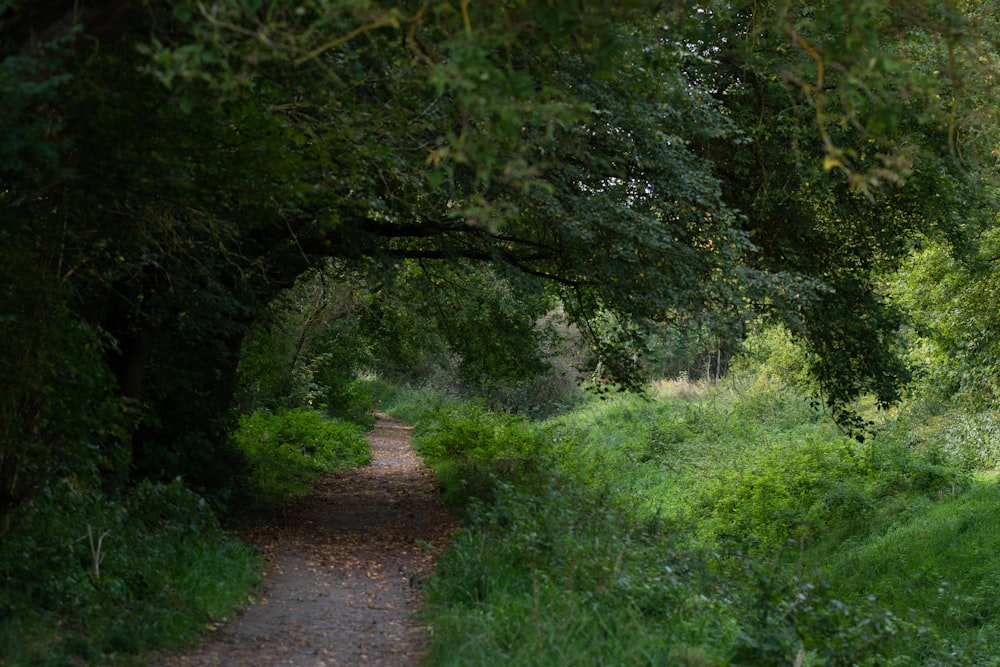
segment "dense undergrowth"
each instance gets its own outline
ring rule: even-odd
[[[0,664],[9,665],[130,664],[143,652],[192,640],[210,624],[227,617],[236,605],[245,600],[257,582],[261,561],[249,548],[221,530],[215,515],[203,500],[178,482],[167,484],[144,483],[119,499],[77,491],[66,483],[16,516],[17,523],[4,534],[0,555]]]
[[[416,423],[415,445],[440,473],[447,497],[462,512],[465,528],[425,588],[434,635],[428,665],[992,665],[1000,646],[1000,496],[991,470],[996,466],[995,417],[911,401],[905,411],[882,417],[864,443],[847,437],[797,389],[760,370],[715,387],[664,386],[654,398],[623,397],[593,402],[561,416],[534,422],[421,393],[398,393],[386,399],[389,410]]]
[[[1000,460],[1000,417],[929,399],[909,401],[893,414],[879,415],[864,443],[845,436],[789,379],[795,370],[772,358],[759,367],[739,369],[721,385],[664,384],[645,397],[624,395],[579,404],[575,409],[537,421],[489,410],[483,402],[450,400],[445,393],[380,386],[368,388],[382,398],[379,407],[416,425],[415,445],[438,472],[447,498],[463,516],[464,528],[424,585],[433,637],[426,660],[428,665],[941,665],[993,665],[1000,646],[1000,498],[996,474]],[[216,507],[178,481],[146,482],[117,493],[89,490],[67,478],[18,513],[0,542],[0,665],[142,664],[150,652],[183,645],[231,614],[252,594],[262,562],[252,549],[223,530]],[[278,409],[245,415],[231,439],[242,461],[234,504],[259,514],[289,501],[317,475],[368,461],[363,423],[345,423],[313,409]]]
[[[0,538],[0,664],[6,666],[119,665],[146,664],[149,652],[180,647],[216,626],[249,599],[258,583],[263,565],[260,555],[221,526],[218,508],[185,486],[181,479],[165,483],[144,482],[118,494],[83,488],[70,479],[52,484],[38,499],[18,512]],[[232,439],[243,461],[232,505],[240,508],[239,520],[246,521],[283,503],[307,489],[309,480],[330,471],[367,463],[369,454],[363,426],[335,420],[316,410],[294,409],[275,412],[258,412],[243,418]]]

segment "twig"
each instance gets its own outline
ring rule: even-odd
[[[89,523],[87,526],[87,535],[92,561],[92,569],[91,574],[93,581],[97,582],[100,577],[100,566],[104,556],[102,549],[104,538],[110,534],[110,531],[104,531],[97,539],[95,544],[94,533],[92,527]]]

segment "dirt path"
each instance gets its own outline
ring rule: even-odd
[[[270,567],[265,586],[252,607],[194,651],[156,663],[162,667],[271,666],[317,667],[341,665],[402,666],[418,663],[427,631],[413,618],[420,601],[414,583],[429,572],[435,555],[458,526],[437,495],[434,473],[423,466],[410,445],[411,429],[398,421],[383,415],[371,434],[373,464],[322,479],[311,494],[284,511],[274,524],[252,534],[250,538],[268,552]]]

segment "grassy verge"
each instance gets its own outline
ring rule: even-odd
[[[246,600],[259,580],[262,562],[252,550],[221,530],[214,515],[200,498],[177,482],[165,485],[143,484],[118,500],[76,492],[68,485],[61,485],[54,496],[21,513],[0,546],[0,662],[5,665],[142,664],[142,655],[150,650],[179,647],[226,618]]]
[[[932,438],[912,438],[912,429],[889,428],[863,444],[846,438],[799,396],[765,386],[697,392],[668,391],[654,401],[626,398],[594,403],[550,421],[533,423],[491,413],[478,404],[441,404],[414,417],[417,447],[441,473],[447,495],[464,516],[465,529],[427,585],[428,615],[434,629],[429,665],[630,665],[989,665],[1000,648],[999,557],[1000,500],[994,477],[970,473],[968,459]]]
[[[897,664],[996,664],[1000,640],[1000,498],[996,477],[991,475],[975,479],[968,490],[956,495],[948,495],[910,511],[906,518],[867,539],[845,544],[823,562],[824,569],[845,595],[853,597],[873,596],[909,623],[924,629],[897,657]]]
[[[30,667],[76,665],[143,665],[151,652],[183,647],[228,618],[248,601],[259,581],[264,562],[254,549],[223,530],[211,506],[177,480],[166,485],[144,482],[115,497],[75,487],[72,479],[54,483],[41,498],[17,514],[0,540],[0,663],[6,667]],[[276,413],[257,413],[244,418],[233,438],[246,463],[242,480],[243,508],[263,513],[308,490],[310,480],[329,471],[360,465],[369,460],[368,444],[361,427],[331,419],[318,411],[292,410]]]

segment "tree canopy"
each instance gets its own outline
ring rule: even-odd
[[[781,320],[810,348],[825,399],[838,411],[864,392],[891,403],[907,373],[895,348],[901,314],[887,298],[879,279],[923,238],[941,238],[959,249],[994,217],[997,10],[988,2],[869,0],[862,2],[620,2],[607,5],[539,0],[420,2],[219,0],[212,2],[0,2],[1,345],[0,514],[61,473],[106,480],[181,474],[203,486],[226,484],[225,436],[243,339],[278,294],[330,260],[369,296],[410,291],[427,317],[439,317],[471,373],[515,373],[503,352],[530,368],[533,322],[557,305],[590,337],[605,375],[631,386],[643,381],[629,344],[655,323],[693,322],[735,335],[756,316]],[[623,334],[611,342],[594,323],[610,317]]]

